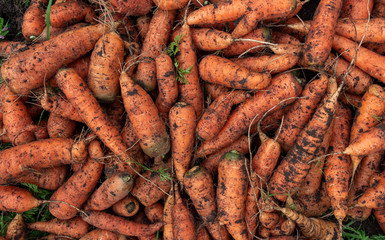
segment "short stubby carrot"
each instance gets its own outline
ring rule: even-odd
[[[46,24],[45,19],[43,15],[45,14],[45,4],[48,2],[44,0],[33,0],[24,14],[23,17],[22,29],[22,33],[25,39],[31,41],[37,38],[43,31],[46,26]]]
[[[31,210],[31,209],[39,206],[44,202],[41,200],[37,199],[26,189],[14,186],[12,186],[0,185],[0,189],[2,193],[0,197],[0,210],[3,211],[13,212],[20,213]]]
[[[234,38],[229,33],[222,31],[214,29],[208,28],[193,28],[191,32],[192,32],[192,36],[195,46],[199,49],[206,51],[214,51],[223,49],[229,46],[230,45],[234,42]]]
[[[265,112],[276,105],[283,101],[289,103],[288,99],[292,100],[292,98],[299,96],[302,89],[302,87],[297,79],[290,73],[281,73],[283,74],[278,74],[273,78],[269,87],[264,91],[259,91],[251,98],[242,103],[233,111],[225,125],[214,140],[203,142],[196,152],[196,157],[202,157],[213,153],[229,145],[241,136],[246,133],[249,128],[249,126],[253,121],[255,125]]]
[[[318,67],[322,67],[327,59],[332,48],[332,44],[333,40],[334,30],[342,6],[343,0],[334,0],[330,1],[326,0],[321,0],[314,15],[309,32],[306,38],[302,53],[303,57],[301,61],[302,65],[307,66]]]
[[[18,94],[30,94],[30,90],[43,86],[46,79],[51,78],[61,68],[87,53],[93,48],[97,41],[102,35],[105,29],[103,24],[98,24],[85,27],[63,33],[56,37],[39,44],[34,45],[27,50],[16,55],[14,55],[3,64],[1,68],[1,75],[12,91]],[[68,51],[71,49],[76,49],[76,51]]]
[[[112,207],[113,212],[118,215],[124,217],[130,217],[134,216],[138,212],[140,208],[140,204],[138,200],[134,197],[130,195],[126,197],[114,204]]]
[[[150,95],[141,87],[137,84],[124,72],[122,72],[120,78],[120,82],[123,100],[126,111],[131,123],[140,142],[139,142],[142,149],[148,156],[153,157],[164,155],[170,150],[170,141],[169,136],[166,130],[165,124],[159,116],[158,111],[154,102]]]
[[[27,234],[27,229],[25,223],[24,218],[22,214],[16,214],[16,216],[10,221],[8,226],[7,227],[6,235],[5,235],[7,239],[17,239],[24,240],[28,239]]]
[[[240,66],[228,59],[213,55],[209,55],[204,57],[199,64],[199,72],[202,79],[211,83],[224,85],[231,88],[247,90],[258,90],[266,88],[269,84],[272,76],[268,73],[259,73],[250,71],[247,69]]]

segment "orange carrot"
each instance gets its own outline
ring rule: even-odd
[[[6,41],[2,40],[0,43],[0,57],[3,58],[7,58],[11,55],[16,53],[20,50],[23,50],[28,48],[27,45],[21,42],[13,41]]]
[[[378,208],[373,210],[373,213],[376,219],[378,224],[384,233],[385,231],[385,208]]]
[[[146,206],[144,210],[145,212],[145,214],[148,220],[153,223],[156,222],[161,222],[163,218],[163,209],[164,207],[162,203],[158,202],[155,203],[149,206]]]
[[[163,239],[166,240],[173,240],[173,217],[172,215],[173,207],[175,203],[175,199],[173,191],[173,187],[169,193],[169,196],[167,197],[165,201],[163,213],[164,213],[163,218],[164,225],[163,228]]]
[[[210,140],[215,137],[222,128],[226,122],[231,110],[232,106],[241,103],[251,96],[247,92],[241,91],[234,91],[227,94],[222,95],[213,101],[210,105],[204,112],[196,127],[196,134],[199,139],[204,140]]]
[[[124,72],[122,72],[120,78],[120,82],[123,100],[126,111],[137,136],[140,140],[140,145],[143,151],[150,157],[156,157],[164,155],[170,150],[170,142],[168,133],[166,131],[165,125],[159,116],[157,108],[150,95],[142,88],[138,85]]]
[[[123,217],[130,217],[135,215],[139,210],[140,206],[139,202],[135,197],[131,196],[127,196],[113,205],[112,208],[115,214],[116,214]]]
[[[219,221],[216,219],[217,215],[217,211],[215,195],[214,184],[212,178],[207,170],[198,166],[196,166],[186,172],[184,176],[183,183],[185,188],[197,211],[202,218],[203,222],[210,234],[214,239],[229,239],[230,237],[226,230],[220,226]]]
[[[257,92],[254,96],[238,106],[233,112],[224,126],[215,139],[211,141],[203,142],[196,152],[196,157],[202,157],[215,152],[222,148],[227,146],[239,138],[242,134],[246,133],[253,119],[255,123],[259,121],[263,114],[265,112],[282,101],[289,98],[294,97],[299,95],[301,90],[301,86],[295,77],[290,73],[277,74],[272,80],[270,85],[266,90]]]
[[[155,203],[161,199],[165,194],[165,192],[169,191],[171,187],[171,182],[166,178],[165,180],[165,175],[170,174],[169,166],[164,164],[160,165],[156,165],[149,170],[144,173],[141,178],[137,179],[133,188],[131,194],[135,197],[145,206],[149,206]]]
[[[71,138],[75,132],[76,122],[67,118],[65,118],[61,116],[54,113],[51,113],[48,119],[47,127],[48,133],[51,138]]]
[[[90,157],[85,165],[80,170],[75,173],[57,190],[54,193],[51,197],[50,200],[60,201],[65,202],[66,203],[49,203],[49,209],[51,214],[57,218],[65,220],[73,218],[78,213],[76,209],[72,207],[73,206],[80,208],[84,202],[86,202],[88,198],[91,194],[95,187],[101,175],[103,170],[103,166],[101,163],[97,162],[97,158],[102,158],[104,155],[99,142],[95,140],[90,143],[89,148]],[[68,203],[72,206],[65,204]]]
[[[37,38],[43,31],[46,26],[45,18],[44,17],[46,4],[49,2],[45,0],[33,0],[26,11],[23,16],[22,31],[24,38],[30,41],[31,41]]]
[[[173,24],[175,16],[176,11],[172,11],[158,10],[154,15],[151,20],[149,28],[143,43],[141,55],[138,61],[144,61],[139,63],[135,77],[135,81],[148,92],[152,91],[156,86],[156,73],[155,58],[160,54],[162,49],[167,43]]]
[[[228,94],[230,93],[230,89],[222,85],[214,84],[206,82],[204,82],[205,97],[206,95],[210,100],[214,101],[216,99],[220,96],[224,94]]]
[[[188,2],[188,0],[154,0],[155,5],[159,7],[160,9],[165,10],[174,10],[183,8]]]
[[[348,38],[353,41],[359,41],[363,40],[365,42],[385,43],[385,35],[382,33],[381,28],[385,23],[385,19],[381,18],[373,18],[369,21],[365,18],[361,20],[342,19],[338,22],[335,29],[336,34]]]
[[[376,174],[379,176],[374,176],[375,178],[374,183],[369,186],[357,200],[357,202],[356,206],[364,207],[369,208],[381,208],[385,207],[385,202],[383,198],[383,197],[385,193],[385,173],[380,173],[382,174]]]
[[[81,238],[79,239],[82,240],[96,240],[94,239],[101,240],[123,240],[127,239],[127,237],[120,234],[115,233],[110,231],[100,229],[96,229],[89,232]]]
[[[136,16],[144,15],[150,12],[151,8],[153,5],[153,1],[149,0],[132,0],[128,1],[124,0],[110,0],[110,1],[116,11],[119,13],[125,14],[129,16],[129,15]]]
[[[92,53],[90,61],[87,83],[94,96],[102,102],[112,102],[119,93],[119,78],[120,74],[119,71],[123,62],[124,56],[124,46],[123,41],[119,35],[115,32],[111,32],[103,35],[97,42]]]
[[[7,228],[6,235],[5,235],[7,239],[14,240],[18,239],[21,240],[27,240],[28,238],[27,236],[26,225],[25,225],[23,216],[20,214],[16,214],[16,215],[9,224]]]
[[[296,38],[293,36],[283,32],[276,31],[272,31],[271,35],[272,39],[272,42],[282,44],[286,44],[301,45],[301,41]]]
[[[218,169],[218,182],[217,195],[218,217],[219,223],[225,224],[228,231],[234,239],[248,239],[248,233],[246,223],[244,219],[246,203],[248,183],[245,162],[245,157],[236,151],[231,151],[222,156]]]
[[[183,102],[177,102],[171,109],[169,115],[170,128],[171,146],[172,158],[175,172],[177,179],[181,182],[183,182],[183,177],[188,169],[191,162],[195,139],[195,132],[196,124],[194,120],[196,119],[195,112],[193,106]]]
[[[133,189],[134,180],[130,174],[126,173],[120,173],[109,178],[105,180],[99,188],[93,192],[91,196],[89,197],[85,206],[85,209],[90,210],[101,211],[106,209],[110,207],[122,199],[127,196],[127,194]]]
[[[175,191],[175,202],[172,211],[173,238],[176,239],[184,239],[186,240],[195,239],[196,235],[196,230],[194,221],[186,205],[181,198],[177,184],[176,183],[174,187]]]
[[[319,78],[307,84],[304,88],[301,94],[302,98],[298,99],[293,105],[291,105],[288,111],[285,115],[282,126],[282,130],[279,134],[277,140],[285,151],[289,151],[294,144],[297,138],[301,131],[305,126],[311,118],[312,114],[316,111],[317,106],[327,89],[328,79],[326,75],[321,75]]]
[[[325,134],[329,128],[334,117],[338,97],[343,85],[340,85],[339,89],[324,101],[324,103],[320,105],[307,125],[300,133],[294,145],[293,146],[281,162],[271,177],[269,185],[270,193],[275,194],[275,198],[281,201],[285,201],[288,195],[292,195],[299,188],[311,166],[309,162],[322,142]],[[293,166],[297,170],[293,171]]]
[[[89,52],[94,46],[96,42],[102,35],[105,29],[103,24],[99,24],[81,28],[61,34],[58,36],[42,43],[34,45],[27,50],[8,59],[1,67],[1,75],[12,91],[18,94],[30,94],[30,90],[43,86],[45,80],[51,78],[58,70],[60,68],[70,63]],[[76,51],[67,51],[70,49],[76,49]]]
[[[233,43],[235,39],[229,33],[222,31],[214,29],[208,28],[193,28],[191,32],[192,38],[194,42],[194,45],[199,49],[206,51],[214,51],[223,49],[227,47]]]
[[[139,34],[142,40],[144,40],[147,33],[148,32],[151,19],[149,15],[142,15],[137,18],[136,23],[137,29],[138,27]]]
[[[334,26],[336,25],[338,16],[339,16],[343,1],[339,0],[335,0],[329,1],[325,0],[321,0],[315,12],[312,23],[303,48],[303,58],[301,62],[304,66],[322,67],[327,59],[332,48],[333,37],[334,31]]]
[[[62,28],[79,22],[83,20],[90,23],[95,21],[94,18],[96,18],[96,13],[92,7],[80,1],[67,1],[63,2],[59,2],[52,5],[50,13],[50,23],[53,27]]]
[[[76,108],[76,107],[69,103],[65,96],[59,95],[60,94],[49,95],[46,93],[39,98],[41,106],[43,109],[50,112],[75,121],[80,122],[84,122],[83,118],[81,117]]]
[[[344,92],[340,95],[339,100],[340,101],[345,104],[354,108],[358,108],[362,99],[362,96],[358,95],[351,94],[347,92]]]
[[[240,58],[232,59],[232,61],[239,65],[248,69],[251,71],[262,72],[268,72],[272,74],[283,72],[292,68],[298,63],[299,57],[295,55],[285,54],[281,55],[268,55],[256,57],[252,57]]]
[[[36,207],[40,206],[43,202],[44,201],[39,200],[32,196],[32,194],[26,189],[21,188],[13,186],[0,185],[0,189],[2,193],[0,197],[0,210],[3,211],[22,213]]]
[[[28,168],[46,168],[85,161],[87,156],[86,145],[84,141],[75,142],[73,139],[55,138],[53,139],[47,139],[35,141],[30,143],[17,146],[4,150],[0,151],[0,177],[2,181],[10,181],[25,174]]]
[[[342,7],[341,12],[340,18],[361,19],[368,19],[372,10],[373,6],[374,0],[344,0]]]
[[[47,232],[54,233],[58,235],[68,236],[71,237],[76,238],[80,238],[85,235],[88,231],[89,227],[89,224],[84,221],[79,217],[76,217],[69,220],[60,220],[55,218],[49,221],[45,222],[36,222],[28,224],[27,227],[30,229]]]
[[[251,71],[238,65],[230,60],[214,55],[208,55],[203,58],[199,64],[199,73],[201,78],[206,81],[216,84],[220,84],[231,88],[249,90],[258,90],[266,88],[270,84],[271,77],[269,73],[259,73]]]

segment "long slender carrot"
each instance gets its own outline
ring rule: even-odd
[[[164,212],[163,219],[164,224],[163,229],[163,239],[166,240],[173,240],[173,219],[172,215],[173,207],[175,203],[175,197],[173,192],[173,188],[172,188],[169,195],[166,199],[164,205],[164,207],[163,214]]]
[[[180,195],[179,190],[177,185],[176,183],[174,187],[175,191],[175,202],[173,206],[172,213],[173,236],[173,239],[183,239],[190,240],[195,239],[196,235],[196,229],[194,221],[186,205]]]
[[[86,234],[88,232],[89,228],[89,224],[81,219],[80,217],[76,217],[69,220],[60,220],[55,218],[47,222],[43,221],[31,223],[27,225],[28,228],[40,231],[48,232],[53,233],[60,235],[67,236],[75,238],[80,238]]]
[[[353,41],[359,41],[379,43],[385,43],[385,36],[383,32],[382,34],[381,28],[385,23],[385,19],[381,18],[373,18],[369,21],[365,18],[361,20],[355,20],[341,19],[337,24],[335,30],[336,34],[348,38]]]
[[[254,96],[238,106],[230,116],[224,127],[222,129],[218,134],[216,138],[211,141],[203,142],[196,152],[196,157],[201,157],[213,153],[237,140],[240,136],[246,133],[252,121],[255,123],[259,121],[263,114],[265,112],[282,101],[286,99],[298,96],[302,88],[296,78],[290,73],[277,74],[272,80],[270,85],[266,90],[257,92]]]
[[[328,57],[330,52],[332,48],[333,37],[334,33],[334,27],[337,23],[337,19],[339,16],[343,1],[339,0],[334,0],[330,1],[326,0],[321,0],[314,15],[312,23],[303,48],[303,55],[302,64],[306,66],[310,66],[319,67],[323,66]]]
[[[280,55],[267,55],[256,57],[236,58],[231,60],[241,66],[246,68],[252,71],[263,72],[268,72],[272,74],[283,72],[290,69],[296,65],[299,59],[299,57],[295,55],[285,54]]]

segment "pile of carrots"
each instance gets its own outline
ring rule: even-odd
[[[248,1],[244,0],[89,0],[32,0],[24,16],[22,30],[25,42],[0,41],[0,57],[4,58],[1,67],[0,103],[1,143],[10,147],[0,151],[0,210],[3,214],[18,213],[9,225],[4,239],[27,239],[30,229],[51,233],[43,239],[185,239],[342,239],[342,226],[350,219],[363,221],[373,214],[385,233],[385,173],[382,165],[385,148],[385,69],[382,65],[385,61],[385,0],[320,0],[312,20],[303,21],[296,15],[307,1],[295,0]],[[46,203],[53,217],[51,221],[25,224],[21,214]],[[29,183],[54,192],[48,200],[35,198],[21,183]]]

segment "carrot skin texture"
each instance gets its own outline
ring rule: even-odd
[[[302,64],[306,66],[323,66],[328,57],[330,52],[332,48],[333,37],[334,33],[334,26],[336,25],[338,16],[339,16],[343,1],[341,0],[334,0],[330,1],[326,0],[321,0],[315,12],[311,26],[305,42],[303,54]]]
[[[173,238],[177,240],[191,240],[195,239],[196,235],[196,230],[194,221],[186,205],[183,201],[180,195],[179,190],[176,183],[174,187],[175,191],[175,202],[172,211]]]
[[[71,176],[59,189],[55,191],[49,200],[62,201],[68,203],[78,208],[82,206],[84,202],[86,202],[91,193],[94,189],[102,173],[103,169],[103,164],[97,162],[96,158],[102,158],[104,155],[99,142],[98,141],[94,141],[90,143],[89,148],[94,148],[90,154],[91,156],[82,168]],[[78,214],[77,210],[70,206],[66,204],[62,203],[50,203],[49,206],[50,213],[59,219],[66,220],[73,218]]]
[[[22,213],[36,207],[40,206],[42,203],[42,201],[37,199],[34,197],[32,195],[28,190],[21,188],[13,186],[0,185],[0,189],[2,193],[0,197],[0,210],[3,211]]]
[[[7,228],[6,234],[6,238],[12,240],[27,240],[28,238],[26,229],[26,225],[25,225],[23,216],[21,214],[17,214],[12,220],[9,224]]]
[[[373,210],[373,213],[377,221],[377,222],[384,233],[385,231],[385,208],[378,208]]]
[[[344,58],[350,62],[356,55],[356,66],[358,67],[373,77],[377,79],[382,82],[385,82],[385,70],[384,66],[378,63],[385,61],[385,57],[380,55],[361,46],[357,51],[357,54],[355,54],[356,43],[348,39],[338,35],[334,35],[333,45],[333,49],[340,53]]]
[[[74,106],[70,103],[68,101],[65,97],[60,95],[56,95],[48,96],[48,94],[44,94],[39,100],[40,100],[40,104],[43,109],[52,113],[54,113],[61,116],[78,122],[84,122],[83,118],[82,118],[78,112],[78,111],[75,106]]]
[[[0,43],[0,57],[4,58],[8,58],[10,55],[15,54],[19,51],[28,48],[26,44],[22,42],[12,41],[8,41],[2,40]]]
[[[30,41],[31,41],[38,37],[43,31],[46,26],[45,19],[43,15],[45,14],[45,6],[44,1],[36,0],[38,1],[31,1],[30,5],[26,11],[23,16],[22,31],[24,38]]]
[[[124,0],[110,0],[111,3],[117,12],[120,13],[124,14],[128,16],[130,15],[135,16],[145,15],[149,13],[153,5],[153,1],[151,0],[132,0],[128,1]]]
[[[307,125],[300,133],[294,145],[293,146],[281,162],[271,177],[269,185],[270,192],[276,194],[275,198],[281,201],[285,201],[287,197],[287,193],[290,195],[294,193],[300,186],[311,166],[307,161],[310,161],[323,140],[323,137],[329,128],[332,122],[336,108],[337,99],[341,88],[331,95],[324,103],[320,105]]]
[[[151,20],[148,31],[144,40],[142,48],[141,55],[139,59],[143,61],[138,64],[137,71],[135,77],[135,81],[148,92],[154,90],[156,86],[156,71],[155,58],[161,53],[161,49],[166,46],[173,24],[176,12],[177,11],[172,11],[159,10],[155,14]]]
[[[57,2],[51,6],[50,19],[50,23],[53,27],[60,28],[68,27],[68,26],[82,21],[89,22],[93,22],[96,17],[96,14],[94,10],[91,6],[80,1],[66,1],[64,2]]]
[[[87,157],[86,145],[83,141],[76,143],[71,139],[58,138],[54,139],[47,139],[35,141],[30,143],[17,146],[4,150],[0,152],[0,175],[3,180],[10,180],[22,176],[27,168],[46,168],[79,162],[84,162]]]
[[[219,133],[216,138],[211,141],[203,142],[196,152],[196,157],[202,157],[215,152],[237,140],[242,134],[246,133],[253,118],[256,124],[262,116],[264,112],[277,104],[281,101],[289,98],[299,96],[302,87],[295,77],[291,74],[285,73],[276,75],[272,80],[270,85],[266,90],[257,92],[254,96],[238,106],[232,113],[225,125]]]
[[[97,41],[102,35],[104,31],[103,24],[89,26],[63,33],[56,37],[39,44],[37,44],[25,51],[12,57],[2,65],[1,70],[2,77],[14,93],[27,95],[30,94],[30,90],[43,86],[44,80],[50,78],[62,67],[72,62],[88,52],[93,48]],[[77,51],[67,51],[71,49],[76,47]]]
[[[190,163],[192,159],[195,139],[195,133],[196,123],[194,119],[196,118],[195,113],[193,106],[183,102],[177,102],[171,109],[169,115],[170,129],[171,145],[172,157],[176,176],[179,181],[183,183],[183,177],[189,168]]]
[[[297,100],[290,107],[288,111],[285,115],[284,122],[283,120],[282,130],[278,136],[277,140],[285,151],[289,151],[289,150],[294,144],[300,132],[305,126],[311,118],[312,115],[316,110],[318,104],[325,93],[328,85],[328,80],[326,75],[322,75],[320,78],[313,81],[307,84],[304,88],[301,94],[303,98]]]
[[[175,10],[183,8],[188,2],[188,0],[154,0],[155,5],[159,7],[160,9],[165,10]]]
[[[385,196],[385,174],[383,173],[382,173],[377,176],[375,176],[376,180],[374,180],[374,183],[366,189],[364,193],[357,199],[357,206],[359,206],[369,208],[381,208],[385,207],[384,194]]]
[[[80,238],[85,235],[88,231],[89,227],[89,224],[84,221],[79,217],[76,217],[69,220],[60,220],[55,218],[47,222],[37,222],[28,224],[27,227],[30,229],[58,234],[75,238]]]
[[[119,71],[124,58],[124,43],[120,36],[116,32],[111,32],[105,34],[98,40],[91,55],[87,82],[88,86],[96,98],[102,102],[112,102],[120,92],[119,79],[120,75]]]
[[[197,64],[197,58],[194,46],[191,35],[191,28],[185,23],[181,28],[172,34],[174,39],[177,34],[181,34],[182,38],[179,45],[180,50],[180,54],[175,57],[178,61],[181,69],[187,69],[191,67],[191,71],[186,77],[187,84],[183,83],[179,83],[179,94],[180,98],[179,101],[188,103],[194,107],[196,114],[197,119],[201,116],[203,109],[203,93],[201,88]]]
[[[214,29],[208,28],[193,28],[191,32],[192,38],[194,42],[194,45],[199,49],[206,51],[214,51],[223,49],[227,47],[232,43],[233,43],[234,39],[229,33]]]
[[[246,203],[248,183],[244,156],[235,151],[231,151],[222,156],[218,169],[218,178],[217,199],[218,219],[220,223],[225,224],[227,229],[233,238],[238,239],[248,239],[248,233],[246,223],[244,219]]]
[[[75,131],[76,126],[76,122],[72,120],[53,113],[51,113],[48,119],[47,128],[49,137],[52,138],[71,138],[73,135]]]
[[[123,240],[127,238],[121,235],[110,231],[100,229],[96,229],[89,232],[81,238],[79,239],[82,240],[96,240],[94,239],[101,240]]]
[[[166,240],[173,240],[173,218],[172,214],[173,210],[173,207],[175,203],[175,197],[173,192],[174,190],[173,189],[168,193],[170,194],[165,200],[163,212],[163,220],[164,224],[163,229],[163,239]]]
[[[71,104],[75,106],[87,125],[100,139],[106,146],[124,161],[132,161],[125,151],[127,148],[117,128],[113,126],[108,117],[102,110],[100,105],[84,81],[73,69],[60,69],[56,76],[59,87],[64,93]],[[89,112],[89,108],[94,109]]]
[[[157,108],[150,95],[142,88],[138,85],[123,71],[120,77],[120,82],[123,100],[126,111],[138,138],[140,139],[140,145],[143,151],[150,157],[157,157],[166,154],[170,149],[170,140],[164,123],[159,116]]]
[[[266,73],[258,73],[250,71],[225,58],[213,55],[208,55],[203,58],[199,64],[199,69],[200,77],[204,80],[216,84],[220,84],[231,88],[247,90],[258,90],[266,88],[269,85],[271,78],[270,74]]]
[[[347,38],[353,41],[358,41],[378,43],[385,43],[385,36],[382,31],[382,27],[385,23],[385,18],[372,18],[368,23],[368,19],[357,20],[345,19],[341,19],[337,24],[335,29],[335,33],[339,35]]]
[[[131,196],[127,196],[118,202],[113,205],[112,208],[115,214],[116,214],[123,217],[130,217],[135,215],[139,210],[140,205],[138,200],[135,197]]]
[[[344,0],[341,11],[341,14],[340,18],[349,18],[354,20],[355,19],[363,19],[367,20],[373,8],[374,0]]]
[[[232,61],[239,65],[248,69],[251,71],[262,72],[268,72],[272,74],[283,72],[290,69],[296,65],[299,59],[299,56],[292,55],[286,54],[288,55],[274,55],[266,56],[268,55],[258,57],[236,58],[232,59]]]

